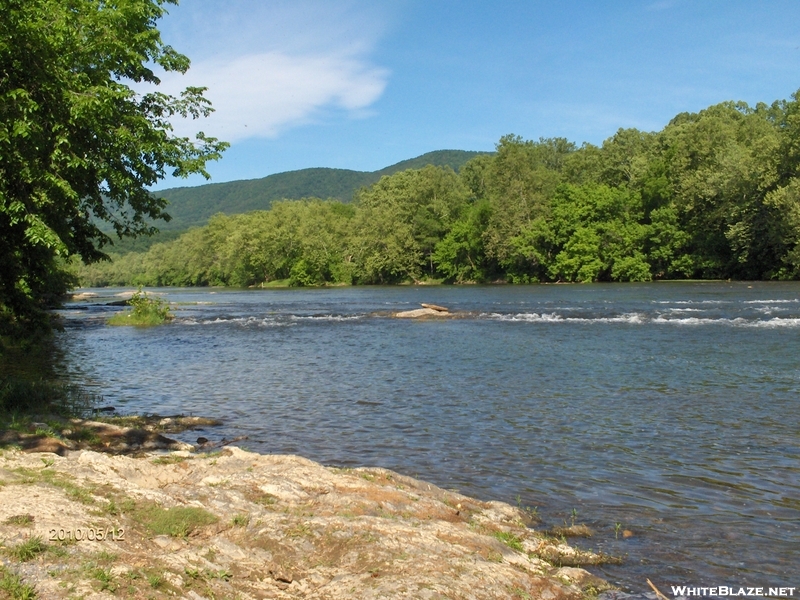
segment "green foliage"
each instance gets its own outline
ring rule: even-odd
[[[26,562],[31,560],[43,552],[47,551],[47,545],[40,536],[33,536],[24,542],[5,548],[5,553],[12,558],[20,562]]]
[[[173,318],[168,305],[165,301],[160,298],[152,296],[148,296],[140,287],[133,295],[128,302],[132,309],[116,315],[107,320],[110,325],[137,326],[150,326],[159,325],[169,321]]]
[[[603,280],[632,281],[646,281],[651,279],[650,268],[643,252],[647,229],[642,223],[643,211],[639,195],[620,188],[611,188],[604,185],[588,184],[583,186],[565,185],[555,194],[552,205],[552,239],[555,256],[549,267],[549,275],[558,280],[587,282]]]
[[[4,592],[12,600],[35,600],[37,595],[33,586],[23,583],[21,579],[12,573],[4,566],[0,565],[0,591]]]
[[[33,515],[27,514],[23,514],[21,515],[15,515],[10,517],[5,520],[5,523],[13,525],[24,526],[31,525],[35,519]]]
[[[134,519],[140,522],[154,535],[166,535],[174,537],[186,537],[198,528],[207,525],[215,523],[218,519],[212,514],[202,508],[181,506],[165,509],[155,505],[136,509],[133,514]]]
[[[498,531],[493,534],[494,537],[512,549],[520,552],[524,552],[524,547],[520,538],[511,532]]]
[[[362,283],[391,283],[420,279],[425,271],[429,276],[434,277],[434,249],[467,206],[468,191],[453,170],[428,166],[418,170],[409,170],[385,177],[369,189],[361,190],[356,199],[358,210],[350,245],[359,268],[355,278]]]
[[[205,174],[205,162],[218,157],[226,144],[198,133],[195,140],[172,135],[169,120],[172,116],[201,117],[212,111],[200,88],[188,88],[177,97],[157,92],[136,93],[130,83],[160,83],[152,67],[185,73],[190,60],[162,42],[155,24],[174,0],[129,0],[112,3],[89,0],[9,0],[4,3],[0,29],[0,165],[0,333],[24,333],[48,327],[45,309],[73,283],[64,262],[72,256],[89,263],[105,258],[101,248],[111,239],[97,224],[104,221],[120,237],[152,233],[151,220],[165,218],[166,201],[151,194],[147,188],[165,176],[169,168],[175,175]]]
[[[588,144],[579,147],[560,137],[529,142],[511,134],[500,139],[495,153],[475,156],[458,171],[432,166],[395,172],[356,192],[354,204],[310,199],[272,203],[270,210],[231,216],[214,215],[206,226],[189,231],[173,242],[153,245],[146,253],[130,253],[107,264],[79,271],[84,284],[271,286],[277,283],[299,286],[338,284],[386,284],[439,280],[456,283],[504,280],[512,283],[620,281],[685,278],[800,279],[800,102],[800,91],[791,100],[753,107],[728,101],[695,113],[678,115],[659,133],[622,128],[599,147]]]
[[[250,520],[250,516],[246,514],[238,514],[233,517],[231,521],[232,525],[239,527],[245,527],[249,524]]]
[[[0,423],[9,424],[20,417],[21,413],[40,414],[57,414],[65,416],[76,416],[86,414],[101,398],[78,386],[67,384],[61,382],[41,379],[33,380],[12,376],[0,377]]]
[[[485,198],[491,203],[492,209],[488,225],[483,235],[487,256],[503,266],[515,262],[513,240],[536,219],[548,217],[550,199],[563,179],[561,171],[567,156],[575,151],[574,145],[561,138],[541,139],[537,142],[524,141],[517,136],[504,136],[497,145],[497,153],[484,169],[483,190],[472,190],[481,198]]]
[[[95,566],[90,568],[87,572],[91,577],[99,582],[99,591],[103,591],[107,590],[111,592],[116,591],[117,587],[113,580],[113,575],[110,569]]]
[[[482,201],[472,205],[465,210],[466,214],[452,225],[449,231],[436,245],[432,258],[439,272],[448,280],[458,283],[485,281],[488,272],[484,247],[483,234],[486,229],[491,212],[491,205],[486,201]]]
[[[173,219],[161,226],[160,241],[168,241],[166,234],[204,225],[215,214],[219,212],[229,215],[269,209],[273,202],[284,200],[296,200],[313,197],[349,203],[361,188],[371,186],[384,177],[409,169],[420,169],[430,165],[450,168],[457,172],[467,161],[483,153],[457,150],[441,150],[427,153],[415,158],[406,160],[375,172],[366,172],[326,168],[313,168],[275,174],[260,179],[219,183],[187,188],[172,188],[158,193],[169,201],[169,213]],[[129,251],[130,244],[116,244],[115,249],[120,255]]]

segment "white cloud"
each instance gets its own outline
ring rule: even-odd
[[[186,75],[172,73],[162,74],[159,91],[175,95],[188,86],[208,87],[207,96],[216,111],[209,117],[199,120],[178,120],[173,123],[176,134],[191,136],[198,131],[232,142],[253,137],[274,137],[290,127],[343,113],[349,118],[359,118],[369,113],[369,107],[382,95],[387,83],[388,71],[374,64],[369,55],[384,28],[385,17],[375,10],[370,2],[355,0],[332,2],[325,0],[278,0],[268,3],[257,0],[230,0],[222,4],[215,0],[195,0],[175,9],[162,25],[165,40],[192,57],[192,66]]]
[[[192,135],[198,130],[231,142],[250,137],[274,137],[286,128],[313,120],[327,110],[338,109],[357,114],[375,102],[381,95],[386,85],[388,72],[354,56],[331,54],[293,55],[275,51],[238,57],[227,61],[211,60],[194,63],[187,75],[167,74],[158,89],[173,94],[190,85],[208,87],[207,96],[216,111],[209,117],[198,121],[181,120],[174,123],[176,134]]]

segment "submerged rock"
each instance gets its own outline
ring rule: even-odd
[[[567,537],[584,537],[588,538],[594,536],[594,531],[585,524],[571,524],[573,525],[563,527],[557,526],[554,527],[548,532],[552,535],[558,537],[562,536]]]

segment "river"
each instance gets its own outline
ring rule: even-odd
[[[170,325],[145,329],[105,326],[105,317],[119,309],[101,304],[123,290],[97,288],[93,300],[69,303],[64,307],[65,329],[57,338],[65,356],[64,375],[98,392],[120,412],[188,413],[221,418],[225,426],[181,438],[249,436],[242,446],[263,453],[296,453],[325,464],[383,466],[474,496],[536,507],[544,528],[574,520],[594,528],[595,536],[578,544],[625,558],[623,564],[589,569],[633,592],[647,591],[646,577],[666,585],[797,586],[800,556],[800,283],[687,282],[683,283],[504,286],[358,287],[283,290],[155,289],[172,303],[176,318]],[[390,318],[391,312],[418,307],[422,301],[448,306],[459,318],[420,321]]]

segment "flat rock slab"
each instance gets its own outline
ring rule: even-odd
[[[392,315],[396,318],[410,318],[433,317],[438,317],[440,318],[453,316],[451,313],[430,308],[421,308],[412,310],[397,312]]]
[[[448,312],[449,310],[448,308],[433,304],[423,303],[421,303],[421,307],[431,309],[440,312]]]
[[[297,456],[261,455],[230,446],[217,453],[193,454],[185,451],[132,457],[85,451],[68,452],[67,456],[6,450],[0,457],[0,541],[6,549],[0,564],[36,589],[39,598],[296,598],[322,599],[383,598],[541,598],[549,600],[577,599],[608,588],[604,581],[571,564],[596,562],[597,556],[541,535],[526,527],[526,513],[505,503],[479,501],[388,470],[372,468],[333,469]],[[178,529],[164,531],[164,518],[189,512],[200,512],[207,518],[195,526],[180,521]],[[13,549],[39,535],[47,548],[26,561],[15,555]]]

